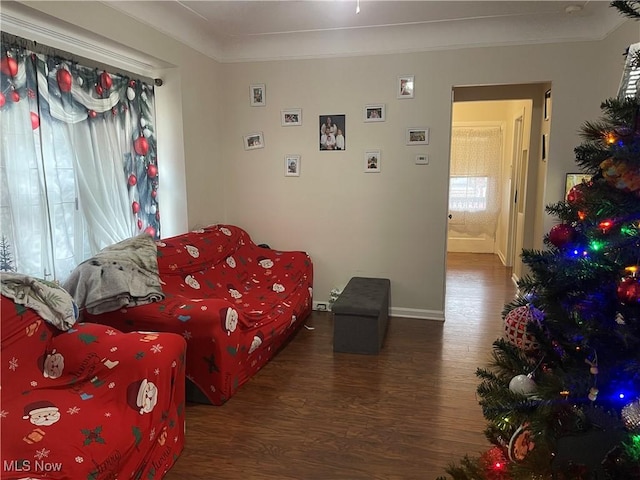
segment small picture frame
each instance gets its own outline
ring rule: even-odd
[[[302,109],[287,109],[281,111],[281,126],[298,126],[302,125]]]
[[[364,165],[366,173],[376,173],[381,171],[381,150],[371,150],[366,152],[364,158],[366,164]]]
[[[264,141],[262,132],[255,132],[244,136],[243,138],[244,142],[244,150],[250,150],[264,148]]]
[[[414,75],[402,75],[398,77],[396,89],[397,89],[397,99],[409,99],[414,98]]]
[[[266,88],[265,84],[251,84],[250,87],[250,106],[254,107],[266,106]]]
[[[415,159],[415,164],[418,165],[428,165],[429,163],[429,155],[425,153],[420,153],[422,154],[416,154]]]
[[[547,90],[545,93],[544,108],[544,120],[546,121],[550,120],[551,110],[551,90]]]
[[[406,145],[429,145],[429,128],[421,127],[415,127],[406,129]]]
[[[370,104],[365,106],[364,111],[364,122],[384,122],[386,118],[386,108],[385,104]]]
[[[285,155],[284,160],[285,176],[290,177],[300,177],[300,155]]]

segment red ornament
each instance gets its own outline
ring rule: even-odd
[[[143,223],[141,219],[138,219],[137,224],[139,230],[141,230],[143,225]]]
[[[159,210],[157,210],[155,216],[157,221],[158,220],[159,222],[160,218],[160,214]]]
[[[5,97],[4,93],[0,92],[0,108],[3,107],[6,103],[6,95]]]
[[[155,237],[156,233],[156,231],[154,227],[152,226],[147,226],[149,227],[145,228],[144,232],[148,234],[153,237]]]
[[[548,236],[549,240],[552,244],[558,248],[562,248],[572,241],[575,237],[575,229],[569,225],[565,224],[557,224],[551,228]]]
[[[157,176],[158,172],[157,166],[153,164],[149,164],[149,165],[147,168],[147,173],[148,177],[153,178],[154,178]]]
[[[618,285],[617,290],[617,294],[618,298],[622,303],[627,304],[640,304],[640,278],[636,277],[627,277],[622,279]]]
[[[505,338],[511,343],[525,352],[532,352],[538,349],[539,346],[535,338],[528,330],[530,324],[534,323],[540,325],[543,318],[542,312],[534,307],[529,305],[523,305],[512,310],[506,315],[504,320]]]
[[[69,71],[61,67],[57,72],[56,77],[59,87],[62,92],[67,93],[71,91],[72,83],[72,77]]]
[[[139,155],[144,156],[147,154],[149,149],[149,145],[147,139],[143,136],[138,137],[134,142],[134,148],[135,152]]]
[[[96,118],[97,114],[98,113],[93,110],[89,110],[88,113],[88,115],[92,118]]]
[[[134,201],[132,204],[132,210],[134,214],[137,214],[140,210],[140,205],[138,202]]]
[[[134,80],[130,80],[129,82],[129,86],[131,87],[135,87],[136,84]]]
[[[131,174],[128,178],[128,182],[129,186],[135,186],[137,183],[137,177],[133,174]]]
[[[151,192],[151,196],[154,200],[157,196],[157,190],[155,189],[154,188]]]
[[[96,93],[100,96],[102,96],[103,92],[103,88],[100,84],[96,84],[95,89]]]
[[[571,189],[567,195],[567,201],[571,204],[575,204],[580,203],[584,200],[584,195],[583,184],[578,184],[571,188]]]
[[[14,90],[11,93],[11,98],[14,103],[18,103],[20,100],[20,96],[18,91]]]
[[[112,88],[112,84],[113,84],[111,76],[105,71],[100,75],[100,83],[101,87],[105,90],[108,90]]]
[[[18,63],[13,57],[5,56],[0,61],[0,70],[3,74],[11,77],[15,77],[18,72]]]
[[[30,112],[32,128],[34,130],[38,128],[40,124],[40,120],[38,115],[34,112]]]

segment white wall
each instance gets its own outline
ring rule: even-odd
[[[189,227],[225,220],[246,228],[258,243],[268,243],[279,249],[304,249],[312,255],[315,267],[315,301],[327,300],[332,286],[345,284],[352,275],[390,277],[392,284],[391,302],[394,313],[442,319],[444,304],[445,253],[451,92],[452,86],[541,82],[554,82],[554,104],[545,203],[561,198],[560,178],[571,167],[579,124],[598,115],[601,100],[616,93],[622,70],[624,48],[638,39],[638,24],[628,21],[605,41],[592,42],[467,49],[347,58],[220,64],[144,25],[97,2],[35,2],[28,5],[175,65],[181,90],[175,93],[181,100]],[[347,150],[343,152],[318,152],[318,114],[339,113],[347,114]],[[398,74],[415,74],[416,92],[414,100],[396,100],[394,91]],[[423,147],[405,146],[405,128],[422,125],[431,129],[431,144]],[[366,103],[387,103],[387,122],[362,123],[362,109]],[[382,152],[382,173],[363,173],[364,150],[378,147]],[[280,109],[289,107],[303,108],[303,126],[280,127]],[[267,84],[267,107],[249,107],[248,91],[250,83]],[[283,155],[293,153],[302,155],[301,177],[284,177]],[[252,131],[264,131],[265,149],[243,151],[242,136]],[[430,153],[431,164],[425,167],[412,164],[416,152]]]

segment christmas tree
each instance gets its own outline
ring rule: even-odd
[[[14,265],[13,256],[11,251],[11,247],[6,237],[3,235],[0,239],[0,271],[11,272],[15,272],[16,268]]]
[[[518,283],[518,296],[503,309],[505,336],[494,342],[492,363],[476,372],[481,382],[477,390],[484,416],[488,423],[485,434],[493,446],[476,458],[466,457],[446,470],[455,480],[582,479],[640,479],[640,100],[637,93],[632,97],[621,95],[603,102],[601,119],[584,123],[581,130],[583,141],[575,150],[577,166],[591,179],[572,187],[565,200],[546,207],[546,211],[559,219],[544,238],[544,250],[524,250],[521,256],[529,271]],[[639,19],[639,2],[611,2],[624,15]],[[635,55],[636,69],[640,64],[640,55]]]

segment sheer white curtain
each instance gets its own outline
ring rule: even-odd
[[[449,208],[452,218],[449,224],[449,230],[466,236],[495,235],[500,209],[500,182],[502,159],[502,135],[501,128],[497,126],[454,126],[452,130]]]
[[[107,246],[145,231],[158,239],[160,231],[156,200],[158,177],[153,131],[154,119],[153,88],[139,81],[82,66],[59,58],[31,52],[16,45],[3,55],[3,66],[0,78],[3,95],[0,99],[1,182],[3,187],[0,198],[0,269],[10,269],[43,278],[63,281],[80,262]]]

